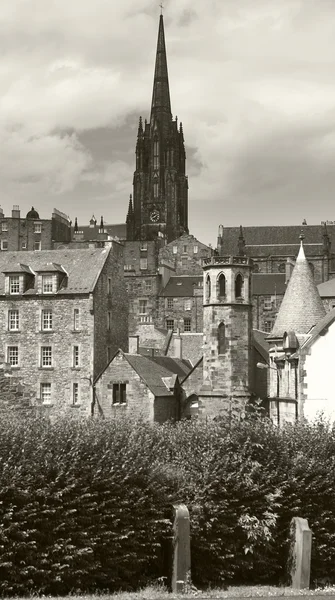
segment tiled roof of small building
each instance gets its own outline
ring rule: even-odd
[[[318,291],[321,297],[321,298],[334,297],[335,297],[335,278],[333,278],[329,280],[318,285]]]
[[[146,384],[155,397],[169,396],[173,396],[173,394],[166,386],[163,381],[163,378],[170,378],[174,373],[160,364],[149,358],[138,354],[130,354],[126,353],[125,356],[129,363],[132,367]]]
[[[162,366],[180,377],[185,377],[189,372],[192,368],[192,365],[189,360],[172,357],[159,355],[149,356],[149,359]]]
[[[5,276],[4,271],[7,273],[22,272],[22,264],[34,272],[48,272],[50,265],[50,272],[55,272],[55,264],[57,264],[57,269],[61,267],[68,275],[66,287],[62,287],[59,294],[72,294],[74,293],[85,294],[93,292],[96,282],[108,256],[110,248],[105,248],[101,249],[69,249],[53,250],[0,252],[0,295],[3,295],[5,290]],[[31,295],[36,293],[35,289],[30,289],[25,292],[25,296]]]
[[[160,295],[164,297],[194,297],[194,288],[201,287],[203,279],[202,276],[194,276],[188,275],[186,276],[172,276],[163,290],[161,291]]]
[[[325,315],[325,309],[319,294],[301,243],[299,253],[293,270],[272,331],[269,338],[273,338],[282,337],[285,332],[291,330],[297,334],[307,334],[311,328],[317,324]]]
[[[297,241],[302,230],[305,238],[304,243],[306,255],[310,256],[323,254],[323,237],[325,230],[324,225],[318,225],[274,226],[251,226],[243,227],[243,235],[246,246],[246,252],[248,256],[269,255],[283,255],[296,256],[299,246]],[[240,232],[240,227],[224,227],[222,240],[223,244],[222,249],[222,254],[236,254],[238,250],[238,240]],[[335,225],[327,225],[327,230],[333,250],[335,247]]]
[[[286,277],[285,274],[279,273],[252,273],[252,283],[251,287],[252,291],[252,295],[273,295],[277,294],[281,295],[285,293],[286,287],[285,281]]]

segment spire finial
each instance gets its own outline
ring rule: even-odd
[[[301,231],[301,232],[299,236],[299,238],[302,246],[303,241],[305,238],[305,236],[302,230]]]
[[[163,14],[164,4],[163,6],[162,1],[159,6],[160,6],[161,10],[161,16]]]
[[[75,217],[75,219],[74,232],[78,232],[78,226],[77,217]]]

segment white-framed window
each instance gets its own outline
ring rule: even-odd
[[[112,278],[108,277],[107,284],[107,291],[108,295],[111,295],[112,291]]]
[[[194,254],[197,254],[198,252],[198,245],[194,245],[193,250]]]
[[[173,332],[174,328],[174,320],[172,319],[167,319],[166,322],[166,329],[168,330],[172,330]]]
[[[271,310],[273,306],[272,305],[272,301],[271,296],[268,296],[264,297],[264,310]]]
[[[111,313],[109,310],[107,313],[107,330],[110,331],[111,329]]]
[[[27,248],[27,244],[24,240],[21,245],[21,249],[24,250],[28,249]]]
[[[79,403],[79,384],[78,382],[74,382],[73,384],[72,393],[72,399],[73,405],[75,405]]]
[[[49,382],[44,382],[40,384],[40,397],[43,403],[49,403],[51,400],[52,395],[51,392],[51,383]]]
[[[126,383],[114,383],[113,386],[113,404],[125,404],[126,402]]]
[[[80,356],[79,347],[80,346],[76,345],[74,346],[73,347],[73,366],[74,368],[79,367],[80,360]]]
[[[34,223],[34,233],[41,233],[42,229],[42,224],[40,223]]]
[[[177,254],[178,250],[178,248],[175,244],[172,249],[173,253],[173,254]]]
[[[18,331],[19,329],[19,310],[15,309],[12,309],[8,311],[8,329],[11,331]]]
[[[42,292],[45,293],[53,293],[54,281],[54,279],[52,275],[43,275],[42,278]]]
[[[167,298],[167,309],[169,310],[173,310],[174,306],[174,298]]]
[[[184,332],[191,332],[191,319],[189,318],[185,318],[184,321]]]
[[[41,366],[42,368],[51,367],[52,365],[52,347],[50,346],[41,346]]]
[[[3,232],[7,232],[8,230],[8,222],[4,221],[2,221],[1,225],[1,229]]]
[[[139,314],[147,314],[147,300],[139,300]]]
[[[143,241],[140,244],[140,251],[147,251],[148,247],[148,246],[147,242]]]
[[[4,250],[8,250],[8,240],[1,240],[1,250],[6,251]]]
[[[40,251],[41,249],[41,241],[34,241],[34,245],[33,250],[36,251]]]
[[[189,298],[184,301],[184,310],[186,311],[190,311],[192,307],[192,299]]]
[[[145,286],[145,291],[146,293],[150,293],[152,290],[152,281],[150,280],[145,280],[144,284]]]
[[[125,264],[124,267],[124,271],[133,271],[134,269],[134,265],[130,264]]]
[[[273,322],[271,320],[268,320],[264,321],[264,332],[267,333],[271,333],[273,325]]]
[[[53,326],[52,317],[52,310],[50,309],[44,309],[42,310],[41,321],[41,329],[44,330],[52,330],[52,324]]]
[[[147,258],[140,258],[140,270],[147,270],[148,266],[148,263]]]
[[[75,308],[74,311],[74,321],[73,326],[75,331],[79,330],[80,328],[80,312],[78,308]]]
[[[20,279],[19,275],[11,275],[13,276],[9,276],[9,291],[11,295],[16,295],[20,293]]]
[[[7,361],[12,367],[16,367],[19,366],[19,350],[18,346],[8,346],[7,349]]]

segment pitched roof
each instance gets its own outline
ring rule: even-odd
[[[292,330],[297,334],[307,334],[312,327],[317,324],[319,320],[323,318],[325,314],[325,310],[312,275],[308,262],[306,259],[303,246],[301,241],[299,253],[293,270],[272,331],[268,339],[280,337],[287,331]]]
[[[194,297],[194,288],[202,286],[203,276],[196,276],[188,275],[186,276],[171,276],[164,289],[161,291],[160,296],[167,297]]]
[[[252,295],[273,295],[277,294],[281,295],[285,293],[286,287],[285,279],[286,279],[285,274],[279,273],[253,273],[251,281],[252,285],[251,284]]]
[[[243,227],[243,235],[246,246],[246,252],[248,256],[269,255],[283,255],[296,256],[299,246],[297,241],[302,230],[305,238],[304,243],[305,251],[307,256],[318,255],[323,254],[323,237],[325,230],[324,225],[319,225],[256,226]],[[224,227],[222,241],[222,254],[236,254],[238,251],[238,240],[240,232],[240,227]],[[335,225],[327,225],[327,232],[331,242],[332,248],[335,248]]]
[[[333,278],[329,280],[318,285],[318,291],[321,297],[322,298],[331,297],[335,297],[335,278]]]
[[[151,360],[167,369],[172,373],[176,374],[180,377],[183,377],[188,374],[191,369],[192,369],[192,365],[189,360],[159,355],[147,357]]]
[[[301,345],[304,349],[311,346],[317,338],[321,335],[325,334],[329,327],[329,326],[333,324],[335,320],[335,309],[332,309],[326,313],[326,314],[313,328],[310,333],[310,337]]]
[[[130,354],[126,353],[124,355],[129,363],[148,387],[155,397],[169,396],[173,396],[173,394],[164,383],[163,378],[170,378],[174,373],[160,364],[149,358],[138,354]]]
[[[22,264],[25,266],[24,270],[27,271],[27,267],[34,272],[44,272],[48,271],[50,266],[50,273],[55,271],[55,263],[57,266],[57,271],[60,267],[68,273],[67,285],[59,290],[58,294],[85,294],[93,292],[96,282],[108,256],[111,248],[105,248],[101,249],[71,249],[32,251],[26,251],[0,252],[0,295],[3,295],[5,291],[5,276],[4,272],[18,272],[22,271]],[[25,296],[36,294],[36,289],[30,289],[25,292]]]
[[[116,237],[121,240],[126,240],[126,223],[121,223],[119,224],[104,224],[104,232],[112,237]],[[90,241],[101,240],[102,234],[99,235],[100,227],[98,223],[96,226],[92,227],[88,226],[84,226],[78,225],[78,231],[83,233],[83,241]],[[72,227],[72,235],[74,230]]]

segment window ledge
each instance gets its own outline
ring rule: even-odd
[[[21,333],[21,329],[8,329],[7,332],[10,333],[15,333],[13,334],[17,333]]]
[[[80,329],[71,329],[71,331],[70,329],[71,333],[80,333],[83,331]]]
[[[49,333],[53,333],[56,331],[53,329],[40,329],[39,332],[45,334]]]
[[[76,404],[72,404],[71,407],[71,408],[75,409],[78,408],[79,408],[83,405],[80,403],[74,403]]]
[[[16,370],[20,370],[20,365],[10,365],[10,369],[13,370],[18,371]]]
[[[44,371],[53,371],[54,369],[54,367],[52,366],[42,366],[38,367],[39,370]]]
[[[74,371],[79,371],[81,370],[81,366],[73,367],[72,365],[71,370]]]
[[[123,407],[127,406],[127,403],[125,402],[121,403],[114,403],[113,402],[112,407]]]

